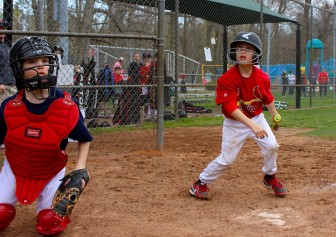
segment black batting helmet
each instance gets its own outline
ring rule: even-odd
[[[25,37],[16,41],[12,47],[10,51],[10,65],[16,80],[16,86],[18,90],[24,89],[28,89],[31,91],[37,89],[48,89],[52,87],[56,86],[59,67],[58,64],[58,60],[57,56],[53,53],[53,49],[51,45],[46,41],[41,38],[37,37]],[[35,58],[39,57],[49,57],[49,63],[43,65],[49,67],[48,75],[44,76],[39,76],[37,72],[35,77],[23,79],[23,72],[28,70],[32,70],[32,68],[23,69],[23,62],[28,59]]]
[[[252,45],[256,48],[254,57],[253,58],[253,63],[258,64],[261,58],[262,54],[261,45],[261,41],[259,37],[253,32],[240,32],[235,38],[233,42],[231,42],[230,46],[229,55],[229,59],[235,62],[236,62],[236,48],[237,44],[242,42],[247,43]]]

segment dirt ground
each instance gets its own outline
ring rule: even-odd
[[[286,198],[279,198],[262,186],[262,158],[258,147],[251,139],[246,142],[235,163],[221,178],[209,186],[212,197],[209,201],[196,200],[188,194],[189,187],[206,165],[219,154],[221,141],[221,127],[206,127],[200,128],[166,129],[164,143],[165,148],[163,152],[143,150],[143,147],[149,147],[153,139],[148,131],[137,141],[122,133],[96,135],[92,143],[87,167],[92,178],[73,213],[72,222],[61,236],[84,237],[192,237],[200,236],[227,237],[293,236],[318,237],[336,236],[336,172],[335,141],[309,137],[298,135],[303,130],[281,128],[276,134],[280,146],[278,160],[279,176],[287,186],[289,193]],[[35,206],[26,206],[18,205],[16,218],[5,232],[0,233],[0,237],[29,237],[38,235],[35,231]],[[68,151],[70,155],[69,169],[74,167],[76,160],[76,143],[71,143]]]

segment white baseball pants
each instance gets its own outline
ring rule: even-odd
[[[225,117],[223,124],[222,146],[222,150],[220,155],[207,166],[200,175],[199,178],[202,182],[207,184],[212,182],[219,178],[224,172],[235,160],[240,150],[246,139],[250,137],[254,139],[260,148],[261,149],[261,153],[264,158],[264,165],[262,168],[262,172],[269,175],[275,174],[277,170],[277,165],[276,165],[278,149],[279,146],[273,133],[263,114],[261,114],[252,118],[251,119],[264,128],[268,135],[269,136],[262,139],[258,139],[254,134],[250,128],[238,121]],[[253,159],[256,157],[250,157]]]
[[[15,177],[7,160],[8,159],[4,159],[4,165],[0,173],[0,203],[6,203],[14,206],[17,204],[16,191],[16,181]],[[65,168],[64,168],[49,181],[40,194],[37,199],[37,205],[36,209],[37,213],[42,210],[51,208],[53,198],[61,182],[60,180],[64,177],[65,172]]]

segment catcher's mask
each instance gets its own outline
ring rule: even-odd
[[[240,32],[235,38],[233,42],[231,42],[229,51],[228,55],[228,59],[236,63],[237,63],[236,54],[237,49],[237,45],[240,43],[247,43],[254,46],[256,50],[255,51],[251,62],[246,62],[246,64],[249,63],[258,64],[262,56],[261,44],[261,40],[260,39],[255,33],[251,32]]]
[[[10,51],[10,65],[16,80],[16,86],[18,90],[25,89],[32,92],[37,89],[49,89],[48,97],[40,98],[44,99],[55,96],[55,92],[52,96],[51,91],[56,91],[49,88],[56,87],[59,67],[58,60],[57,56],[53,53],[53,49],[51,45],[46,41],[38,37],[24,37],[15,42]],[[23,69],[23,61],[33,58],[38,58],[40,57],[47,57],[49,60],[49,62],[40,66],[49,66],[49,70],[47,76],[40,76],[36,70],[36,75],[30,78],[23,79],[23,75],[24,71],[31,70],[36,67]]]

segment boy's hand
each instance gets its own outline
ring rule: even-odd
[[[259,125],[255,123],[251,128],[251,129],[256,136],[257,138],[262,139],[266,137],[268,137],[268,135],[266,131]]]

